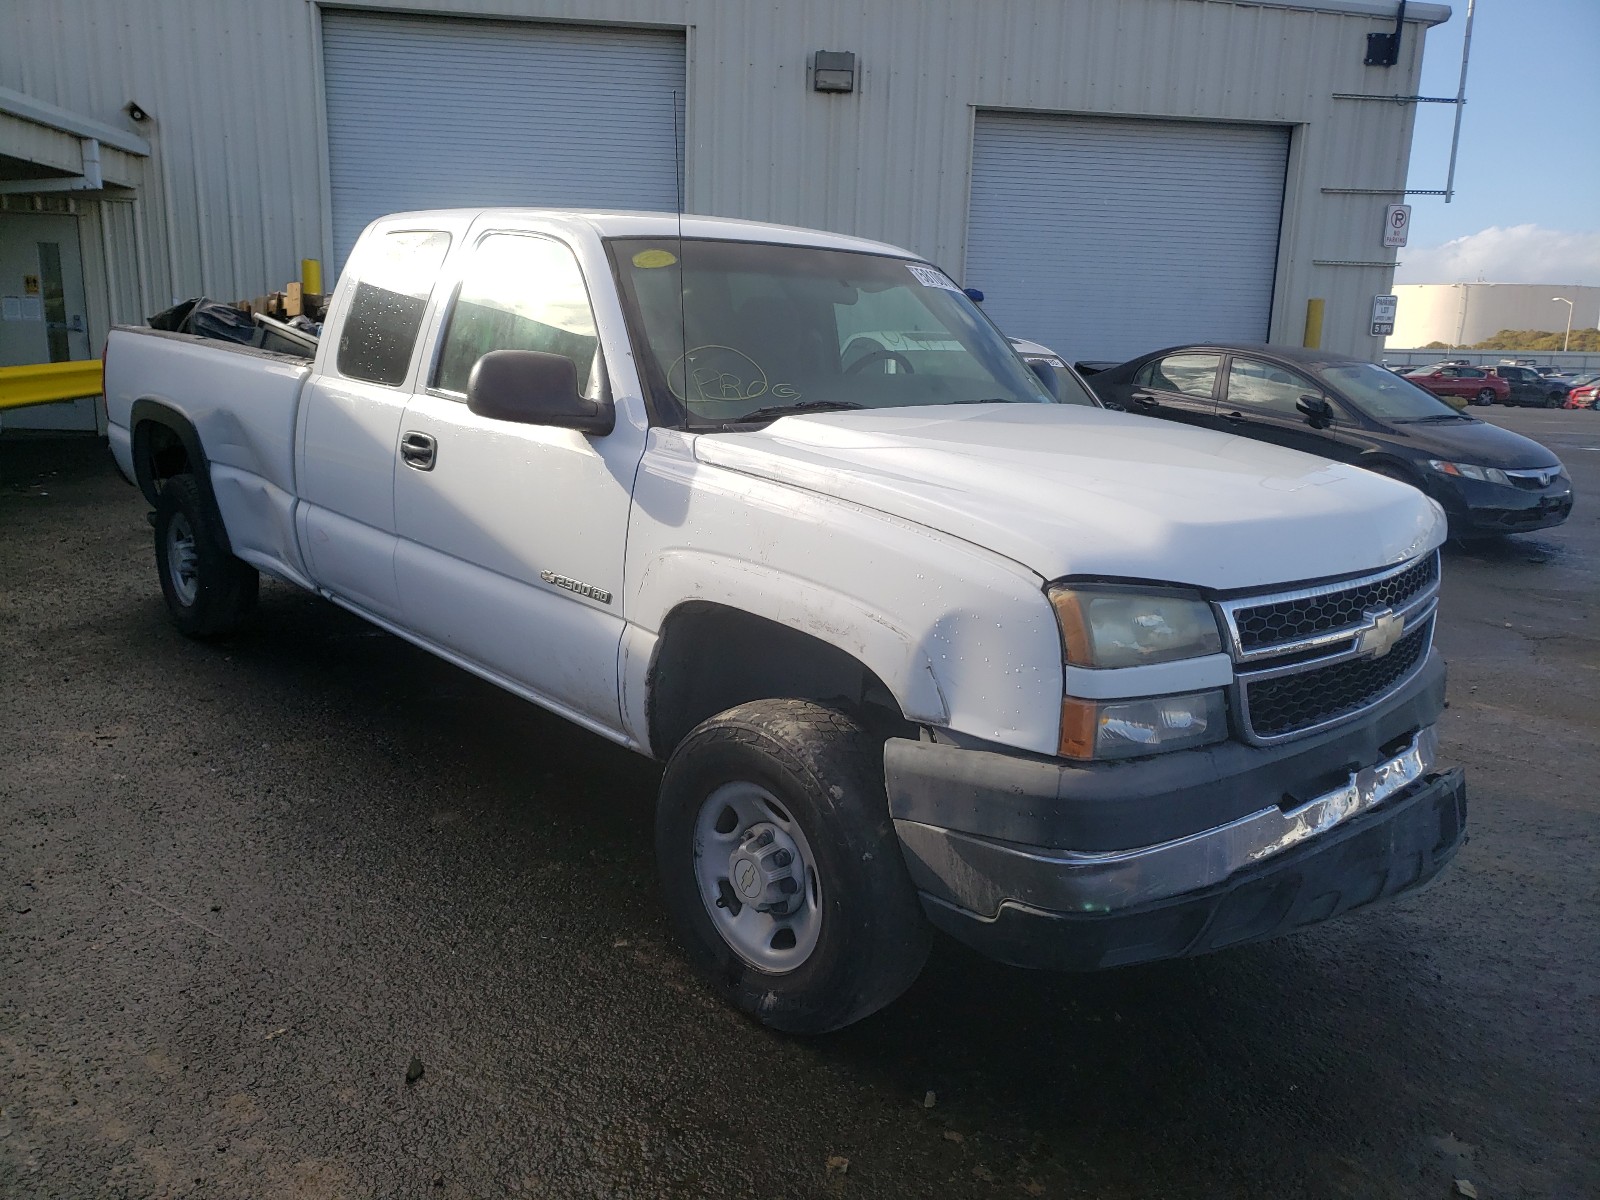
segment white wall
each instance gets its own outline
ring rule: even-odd
[[[1551,300],[1558,295],[1573,301],[1572,330],[1600,327],[1600,287],[1585,287],[1567,284],[1519,284],[1465,283],[1396,285],[1393,292],[1399,298],[1394,335],[1387,339],[1387,346],[1398,348],[1420,347],[1436,341],[1452,346],[1472,345],[1506,329],[1564,332],[1567,327],[1568,305]]]
[[[1253,2],[1243,0],[498,0],[388,0],[359,7],[685,29],[688,63],[686,192],[691,210],[816,226],[905,244],[959,273],[963,263],[973,115],[980,108],[1180,117],[1282,124],[1292,129],[1289,175],[1273,306],[1272,339],[1299,344],[1308,297],[1327,299],[1323,346],[1376,357],[1381,347],[1367,332],[1372,295],[1389,290],[1394,252],[1381,249],[1382,207],[1397,196],[1337,190],[1403,188],[1414,112],[1408,105],[1333,99],[1335,93],[1403,95],[1418,91],[1423,25],[1447,10],[1413,3],[1399,66],[1389,69],[1363,67],[1366,33],[1392,29],[1393,4],[1348,0]],[[153,144],[138,196],[150,290],[157,306],[188,295],[251,296],[295,277],[301,257],[330,254],[319,46],[320,5],[306,0],[214,0],[203,6],[156,0],[8,0],[0,80],[40,99],[137,132]],[[814,94],[808,88],[807,55],[816,49],[853,50],[859,55],[860,89],[849,97]],[[152,115],[135,126],[122,110],[131,99]]]

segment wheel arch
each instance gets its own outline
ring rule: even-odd
[[[209,496],[209,467],[198,432],[188,418],[163,401],[146,397],[135,401],[131,407],[130,416],[132,455],[136,484],[152,505],[156,502],[162,480],[181,473],[195,474],[204,490]]]
[[[145,397],[133,402],[129,415],[131,454],[136,486],[154,508],[164,481],[178,474],[190,474],[195,478],[202,497],[216,511],[218,507],[211,480],[209,463],[199,433],[189,418],[166,402],[156,398]],[[226,548],[232,553],[224,524],[219,518],[218,525]]]
[[[901,695],[857,653],[819,635],[727,604],[703,600],[684,600],[664,618],[648,670],[646,706],[649,746],[663,760],[701,721],[737,705],[759,700],[790,699],[842,703],[888,733],[907,733],[914,724]]]

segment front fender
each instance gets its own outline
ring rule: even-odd
[[[908,719],[1026,750],[1053,754],[1058,746],[1062,674],[1059,632],[1038,575],[1010,559],[940,532],[827,495],[697,462],[672,441],[657,438],[641,463],[628,542],[625,609],[629,630],[623,649],[623,709],[634,723],[645,710],[649,653],[669,614],[682,603],[713,602],[794,627],[858,659],[885,684]]]

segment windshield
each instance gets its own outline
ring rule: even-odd
[[[1388,422],[1403,423],[1439,417],[1450,417],[1463,420],[1470,420],[1418,385],[1381,367],[1366,362],[1321,366],[1316,371],[1318,377],[1361,411],[1374,418]]]
[[[743,421],[768,421],[792,412],[830,408],[882,408],[992,402],[1052,403],[1056,401],[970,299],[939,270],[903,259],[811,247],[669,238],[612,240],[609,245],[657,419],[692,429],[712,429]]]

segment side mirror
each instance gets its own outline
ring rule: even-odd
[[[1302,395],[1297,402],[1296,406],[1299,411],[1305,415],[1314,426],[1331,422],[1334,416],[1333,408],[1324,397],[1310,395]]]
[[[535,351],[501,350],[485,353],[472,368],[467,385],[468,410],[485,417],[519,423],[570,429],[587,434],[606,435],[614,429],[615,413],[611,400],[591,401],[579,395],[575,362],[563,356]]]
[[[1040,360],[1026,360],[1029,368],[1053,397],[1060,401],[1062,393],[1061,385],[1055,368],[1047,362]]]

